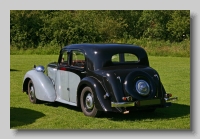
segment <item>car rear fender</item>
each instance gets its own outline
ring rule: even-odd
[[[110,100],[106,99],[104,99],[104,96],[106,93],[105,89],[104,89],[98,80],[93,77],[86,77],[84,78],[83,78],[79,84],[78,89],[78,94],[77,96],[78,104],[80,104],[80,96],[81,92],[84,87],[89,86],[92,90],[94,93],[95,105],[98,110],[103,111],[112,111]]]
[[[56,94],[54,86],[52,82],[49,77],[42,72],[38,71],[37,71],[33,69],[33,70],[28,71],[25,75],[23,81],[23,92],[28,92],[28,81],[31,80],[32,80],[32,81],[34,85],[36,98],[40,100],[52,102],[54,102],[56,98]]]

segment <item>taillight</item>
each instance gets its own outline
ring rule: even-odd
[[[126,96],[128,97],[122,97],[122,100],[125,101],[132,101],[133,100],[131,96]]]
[[[167,93],[166,92],[165,97],[168,98],[172,97],[172,94],[171,93]]]

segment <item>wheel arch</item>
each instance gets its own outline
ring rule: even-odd
[[[28,93],[28,84],[29,80],[30,80],[32,79],[28,77],[24,79],[23,85],[22,92],[26,92],[27,95]]]
[[[80,98],[82,90],[87,86],[89,85],[87,83],[83,83],[78,87],[77,94],[77,107],[80,107]]]
[[[80,106],[80,98],[81,92],[83,89],[83,88],[87,86],[91,88],[94,93],[95,97],[95,105],[98,110],[103,111],[112,111],[111,104],[109,100],[108,99],[104,99],[104,94],[105,96],[106,92],[103,87],[98,80],[92,77],[87,77],[83,78],[78,87],[77,96],[77,105]]]
[[[31,70],[27,72],[24,77],[22,89],[24,93],[25,92],[28,93],[28,83],[31,79],[32,80],[35,88],[35,94],[37,97],[37,99],[45,101],[54,102],[56,98],[56,95],[54,86],[52,82],[47,75],[46,76],[43,72],[39,72],[34,70]]]

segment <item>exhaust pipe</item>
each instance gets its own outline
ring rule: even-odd
[[[125,114],[129,114],[129,111],[126,110],[122,113]]]

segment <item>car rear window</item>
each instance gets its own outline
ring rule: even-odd
[[[129,63],[134,62],[132,63],[138,62],[139,62],[139,61],[138,57],[134,54],[130,53],[121,53],[119,54],[114,54],[111,59],[112,63]]]

